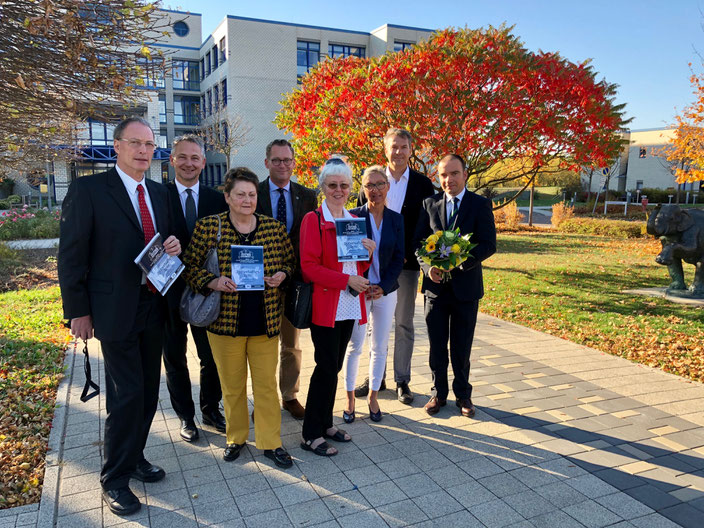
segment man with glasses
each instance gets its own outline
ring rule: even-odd
[[[170,160],[175,172],[175,181],[167,184],[171,205],[176,235],[182,243],[183,252],[188,247],[197,219],[223,212],[228,209],[223,193],[199,183],[199,177],[206,163],[204,142],[198,136],[187,134],[174,140]],[[187,347],[187,324],[181,320],[179,309],[180,299],[185,286],[184,280],[179,277],[166,294],[169,306],[166,324],[166,336],[163,353],[167,384],[172,405],[181,422],[180,436],[189,443],[199,439],[199,433],[194,421],[195,407],[191,393],[191,383],[186,359]],[[199,402],[203,424],[213,427],[221,432],[225,432],[226,423],[218,407],[222,396],[220,382],[205,328],[190,325],[191,332],[200,362],[200,393]]]
[[[432,196],[435,192],[434,186],[427,176],[410,168],[408,164],[413,153],[411,133],[401,128],[390,128],[386,133],[384,139],[384,148],[387,161],[386,173],[389,180],[389,189],[387,195],[387,207],[393,211],[402,215],[404,220],[405,257],[403,268],[398,279],[397,302],[395,311],[394,374],[398,399],[402,403],[410,405],[414,399],[409,387],[411,373],[411,362],[414,345],[414,326],[413,322],[419,277],[419,267],[415,254],[413,238],[424,198]],[[365,397],[369,390],[369,382],[368,378],[354,390],[357,397]],[[360,193],[358,205],[362,206],[366,201],[364,193]],[[385,383],[382,382],[381,390],[385,390]]]
[[[287,140],[277,139],[267,145],[265,164],[270,174],[259,186],[256,212],[273,217],[285,224],[293,245],[296,258],[296,277],[300,280],[299,232],[302,219],[307,213],[316,209],[317,199],[314,191],[291,181],[292,174],[295,167],[295,156],[293,148]],[[306,411],[297,399],[301,366],[302,354],[299,342],[300,332],[282,315],[280,335],[280,345],[279,384],[282,397],[282,407],[297,419],[302,420]]]
[[[161,235],[166,253],[178,255],[181,249],[178,239],[173,235],[167,192],[164,186],[146,178],[156,146],[153,132],[148,122],[139,117],[131,117],[121,122],[114,130],[115,167],[106,172],[77,179],[71,185],[63,203],[58,261],[58,272],[65,317],[70,320],[71,332],[76,339],[88,340],[95,335],[100,341],[105,374],[106,418],[105,422],[103,464],[100,477],[103,499],[111,511],[118,515],[127,515],[140,509],[140,502],[129,487],[130,478],[151,483],[165,478],[164,470],[147,462],[143,452],[158,402],[163,334],[165,302],[133,261],[157,232]]]

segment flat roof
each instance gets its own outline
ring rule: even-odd
[[[364,35],[370,35],[370,32],[351,30],[321,26],[318,26],[288,22],[270,20],[253,18],[231,15],[227,15],[227,19],[232,19],[250,21],[273,24],[297,27],[333,31]]]
[[[173,13],[189,15],[197,16],[201,17],[202,15],[201,13],[197,13],[185,11],[175,10],[172,9],[158,8],[158,11],[168,12]]]

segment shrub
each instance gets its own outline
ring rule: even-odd
[[[3,213],[0,217],[0,240],[30,239],[43,238],[55,238],[59,236],[60,214],[60,210],[50,211],[43,209],[30,209],[26,206],[18,211],[11,211]]]
[[[499,204],[500,208],[495,210],[494,211],[494,217],[497,228],[501,231],[509,230],[510,231],[515,231],[518,227],[523,218],[521,213],[518,210],[516,202],[512,201],[507,204],[503,203]]]
[[[571,233],[607,236],[617,238],[638,238],[642,236],[644,232],[644,224],[641,222],[631,222],[623,220],[611,220],[592,218],[578,218],[565,219],[559,226],[558,231],[566,233]]]
[[[551,224],[554,228],[558,228],[564,221],[571,219],[574,215],[574,207],[568,206],[565,202],[560,202],[552,206]]]

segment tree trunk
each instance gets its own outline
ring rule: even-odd
[[[530,197],[529,208],[528,223],[529,227],[533,227],[533,212],[534,198],[535,180],[532,181],[530,188]]]

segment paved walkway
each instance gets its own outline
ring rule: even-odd
[[[280,528],[289,526],[354,527],[544,527],[554,528],[610,526],[652,528],[675,526],[703,527],[704,518],[704,386],[487,316],[480,316],[473,354],[474,401],[478,409],[475,419],[462,418],[451,403],[432,419],[422,409],[431,384],[427,358],[427,339],[418,303],[416,323],[419,332],[411,385],[417,396],[411,408],[397,402],[392,391],[384,392],[380,402],[385,418],[378,424],[368,421],[363,401],[358,404],[358,420],[347,428],[354,442],[339,445],[340,454],[327,460],[299,449],[301,423],[283,414],[284,443],[296,461],[293,470],[277,470],[252,444],[236,462],[223,462],[224,436],[206,427],[198,443],[188,444],[179,439],[179,422],[170,406],[165,383],[146,454],[149,460],[166,468],[167,478],[155,484],[132,483],[145,507],[129,518],[115,517],[101,502],[98,480],[104,412],[104,393],[85,404],[78,400],[83,384],[82,355],[67,355],[68,374],[59,391],[59,402],[66,401],[56,412],[42,504],[0,512],[0,528],[13,526],[68,527],[130,526],[175,527],[215,526]],[[312,355],[308,332],[304,332],[303,389],[312,371]],[[93,370],[102,374],[97,343],[91,347]],[[339,421],[344,394],[340,389],[335,411]],[[195,353],[191,348],[192,379],[196,379]]]

